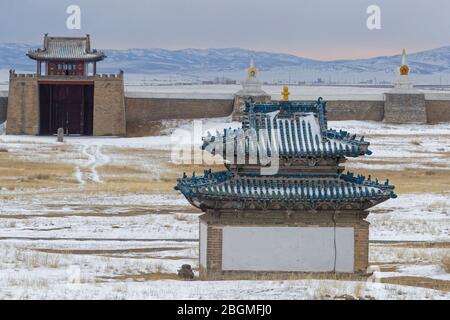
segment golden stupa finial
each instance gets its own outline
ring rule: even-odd
[[[401,65],[399,72],[401,76],[408,76],[410,71],[410,69],[408,65],[407,66],[406,57],[406,49],[404,48],[402,52]]]
[[[252,80],[254,80],[256,77],[258,71],[257,70],[255,66],[254,67],[254,63],[253,59],[251,59],[250,66],[247,70],[248,77]]]
[[[288,86],[285,85],[283,88],[283,90],[281,94],[282,94],[283,101],[289,101],[289,96],[290,94]]]

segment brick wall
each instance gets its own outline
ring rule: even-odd
[[[421,93],[417,94],[385,93],[384,121],[388,123],[427,123],[427,118],[425,102],[425,95]]]
[[[111,135],[144,136],[159,135],[165,128],[164,124],[166,120],[212,118],[230,116],[233,111],[233,99],[197,99],[147,98],[124,97],[122,75],[116,76],[99,76],[95,77],[94,108],[94,135]],[[38,91],[37,78],[15,75],[12,79],[10,85],[10,103],[6,97],[0,97],[0,121],[3,122],[7,113],[9,121],[8,134],[37,134],[39,125]],[[356,101],[336,100],[327,102],[328,120],[361,120],[382,121],[384,117],[384,101]],[[439,100],[425,100],[427,123],[450,122],[450,100]],[[11,112],[5,112],[7,102],[11,107]],[[22,117],[21,110],[26,110]]]
[[[39,112],[38,89],[38,84],[36,75],[30,75],[14,74],[14,73],[10,75],[10,84],[8,101],[7,116],[8,121],[6,130],[7,134],[16,134],[35,135],[39,134]]]
[[[334,227],[333,212],[280,212],[270,211],[266,212],[256,211],[247,211],[245,212],[225,212],[218,215],[210,211],[199,218],[208,225],[207,246],[207,268],[200,268],[200,278],[211,280],[240,278],[245,279],[252,278],[264,275],[272,277],[278,272],[260,272],[238,271],[222,271],[222,256],[223,226],[254,226],[317,227]],[[369,238],[369,223],[363,219],[367,216],[367,212],[356,212],[337,212],[335,215],[336,223],[336,227],[352,227],[354,230],[354,272],[357,274],[365,274],[368,268]],[[291,272],[294,273],[302,274],[302,272]]]
[[[125,97],[127,125],[127,136],[159,135],[163,126],[162,121],[169,119],[197,119],[202,118],[225,117],[231,115],[233,111],[233,104],[240,102],[224,99],[183,99],[161,98],[141,98]],[[332,121],[353,120],[376,121],[383,121],[385,114],[385,101],[333,100],[335,101],[327,101],[327,105],[328,119]],[[425,100],[425,107],[420,104],[417,110],[413,110],[413,114],[417,114],[421,113],[420,117],[410,118],[403,107],[399,105],[398,112],[399,121],[408,121],[424,119],[423,108],[426,108],[426,121],[429,123],[446,122],[450,121],[450,100]],[[410,102],[405,103],[411,105],[414,99]],[[234,116],[236,120],[240,116]],[[387,112],[392,112],[392,108]],[[388,113],[388,117],[392,117]]]
[[[93,132],[94,136],[105,136],[109,135],[116,136],[126,136],[126,121],[125,110],[123,74],[117,75],[96,75],[94,81],[94,111]]]
[[[433,124],[433,123],[446,122],[450,122],[450,101],[448,100],[426,100],[425,103],[426,106],[426,110],[427,122]]]
[[[348,120],[361,120],[378,121],[382,121],[384,116],[384,101],[369,101],[338,100],[334,101],[327,101],[327,111],[328,119],[333,121]]]
[[[223,99],[193,99],[157,98],[147,98],[125,97],[126,110],[127,136],[137,136],[160,135],[164,120],[183,119],[195,119],[221,117],[225,117],[230,116],[238,103],[242,102],[241,100]],[[361,120],[382,121],[384,114],[384,101],[327,101],[327,107],[329,120]],[[235,114],[234,121],[240,118],[239,114]]]
[[[356,222],[354,225],[355,239],[354,247],[355,252],[354,269],[356,273],[365,273],[369,265],[369,224],[366,220]]]
[[[233,108],[233,100],[229,99],[184,99],[162,98],[143,98],[125,97],[126,112],[127,136],[136,136],[159,135],[163,120],[186,119],[195,119],[221,117],[229,116],[232,112]]]

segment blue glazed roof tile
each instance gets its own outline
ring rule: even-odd
[[[203,210],[216,209],[244,208],[247,202],[262,203],[262,209],[266,208],[265,204],[276,201],[278,205],[289,207],[296,205],[297,210],[304,210],[301,206],[312,207],[325,204],[329,208],[341,208],[345,210],[355,208],[364,210],[396,196],[388,180],[382,182],[351,173],[341,173],[343,168],[321,171],[313,165],[307,170],[300,168],[279,172],[272,176],[261,175],[259,171],[239,171],[235,174],[229,171],[213,173],[209,170],[202,176],[182,177],[176,187],[195,206]],[[224,130],[223,134],[209,135],[204,138],[203,148],[215,154],[215,150],[224,150],[224,160],[226,156],[226,145],[234,143],[234,151],[244,148],[247,156],[254,147],[254,143],[248,138],[263,129],[265,135],[258,136],[257,145],[270,156],[277,154],[282,157],[307,158],[307,163],[315,163],[320,157],[331,157],[337,164],[341,161],[340,157],[355,157],[371,153],[368,149],[369,143],[345,131],[338,131],[327,128],[326,103],[320,99],[316,102],[303,102],[293,101],[276,103],[247,103],[244,113],[242,128],[235,130]]]
[[[291,176],[279,176],[269,177],[253,175],[234,175],[229,172],[225,171],[216,173],[208,173],[201,177],[185,177],[180,179],[176,188],[189,198],[195,197],[218,198],[239,201],[247,199],[270,199],[275,197],[280,200],[309,201],[340,201],[344,200],[351,201],[382,201],[396,197],[393,191],[394,187],[387,181],[381,185],[378,181],[369,180],[362,176],[356,177],[352,174],[319,175]]]
[[[298,157],[334,157],[339,156],[356,157],[372,153],[368,149],[369,143],[365,141],[363,137],[356,139],[356,135],[352,135],[345,131],[339,131],[328,129],[326,115],[326,103],[320,99],[316,102],[288,102],[257,104],[248,102],[245,109],[242,129],[230,130],[225,130],[223,134],[218,134],[204,138],[203,149],[214,149],[214,143],[234,143],[236,147],[240,139],[248,134],[249,130],[254,130],[258,137],[256,142],[262,141],[259,135],[262,129],[267,133],[268,139],[264,148],[270,152],[277,152],[279,156]],[[245,139],[245,145],[247,155],[249,151],[248,139]],[[223,152],[226,153],[226,148],[222,147]]]

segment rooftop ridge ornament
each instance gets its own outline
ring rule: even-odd
[[[283,89],[281,95],[282,93],[282,97],[283,101],[289,101],[289,96],[290,94],[288,86],[284,85],[286,86],[283,86]]]

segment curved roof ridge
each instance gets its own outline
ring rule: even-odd
[[[106,56],[102,51],[98,51],[95,49],[91,49],[90,40],[90,36],[88,35],[81,37],[77,37],[61,36],[63,37],[45,35],[44,42],[44,49],[39,48],[28,52],[27,56],[35,60],[72,60],[95,61],[103,60]]]

